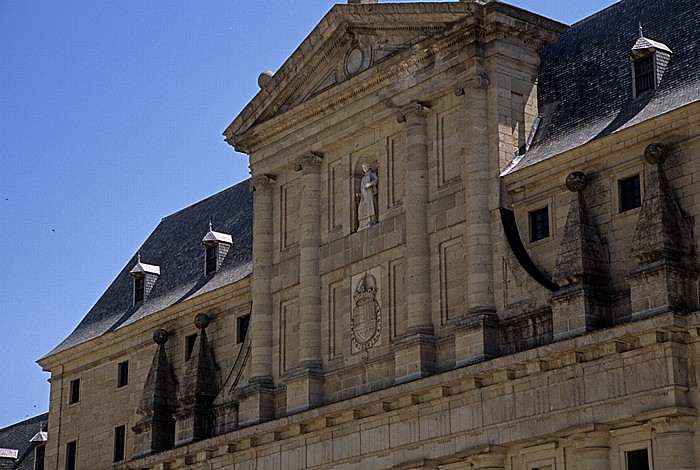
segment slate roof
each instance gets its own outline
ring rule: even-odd
[[[0,449],[14,449],[18,451],[18,457],[12,468],[14,470],[34,470],[34,444],[30,443],[30,439],[42,429],[46,430],[48,426],[48,413],[45,413],[0,429]]]
[[[505,174],[528,166],[578,146],[691,103],[700,100],[700,0],[623,0],[575,24],[552,45],[542,49],[538,90],[539,107],[544,129],[540,129],[530,149],[523,155],[516,158]],[[673,51],[670,61],[657,90],[632,98],[632,77],[630,51],[639,38],[640,22],[645,37],[664,44]],[[547,113],[552,115],[549,125],[545,125]]]
[[[46,356],[52,355],[122,327],[168,307],[245,278],[252,272],[252,195],[248,192],[248,179],[163,219],[138,251],[143,263],[159,266],[161,273],[147,299],[141,303],[133,306],[133,278],[129,271],[138,263],[136,254],[129,260],[113,282],[72,333]],[[232,235],[234,243],[217,272],[209,276],[204,275],[204,249],[201,239],[208,233],[210,219],[215,230]]]

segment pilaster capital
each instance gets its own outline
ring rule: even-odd
[[[266,188],[270,187],[275,184],[276,181],[273,175],[264,174],[259,176],[252,178],[249,184],[249,191],[253,192],[258,189]]]
[[[294,169],[296,171],[300,171],[311,167],[320,165],[323,160],[322,154],[313,152],[310,152],[297,158],[295,162]]]
[[[470,85],[477,89],[482,88],[486,88],[490,85],[490,81],[487,75],[483,73],[478,74],[472,79],[463,84],[458,84],[455,89],[455,96],[461,96],[465,95],[465,88]]]
[[[400,110],[397,115],[397,122],[402,123],[406,122],[408,118],[421,116],[426,116],[430,109],[426,104],[421,103],[417,101],[414,101]]]
[[[594,448],[609,448],[610,434],[608,430],[603,427],[594,431],[584,432],[576,434],[571,436],[571,439],[578,450]]]

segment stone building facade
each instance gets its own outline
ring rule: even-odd
[[[700,336],[695,220],[700,214],[700,61],[698,0],[624,0],[570,27],[500,2],[472,1],[400,4],[359,1],[335,6],[277,72],[259,76],[260,91],[224,132],[227,143],[249,156],[252,178],[164,219],[73,333],[39,363],[52,374],[47,468],[200,469],[553,469],[692,469],[700,459],[697,421]]]

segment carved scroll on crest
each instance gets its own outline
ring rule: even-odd
[[[375,344],[376,344],[380,337],[382,324],[381,309],[379,304],[376,299],[377,291],[377,283],[375,277],[369,274],[365,274],[360,279],[354,290],[353,296],[354,306],[351,317],[351,331],[353,343],[360,349],[365,352]]]

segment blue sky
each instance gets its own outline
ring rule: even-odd
[[[257,91],[257,77],[261,71],[278,68],[335,2],[328,0],[233,0],[219,1],[89,0],[75,1],[0,0],[0,258],[0,358],[0,428],[48,410],[49,376],[35,362],[68,335],[159,222],[161,218],[248,177],[247,159],[223,142],[221,133]],[[566,23],[575,22],[610,4],[611,0],[515,0],[507,2]]]

